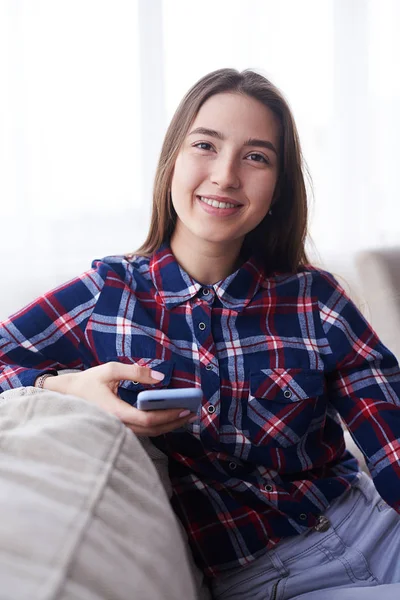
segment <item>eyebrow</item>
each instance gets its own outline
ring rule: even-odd
[[[271,141],[254,138],[249,138],[244,144],[244,146],[249,147],[260,147],[268,149],[273,151],[277,155],[279,154],[274,146]],[[202,127],[198,127],[189,133],[188,135],[200,134],[205,135],[219,139],[223,141],[225,138],[222,133],[212,129]]]

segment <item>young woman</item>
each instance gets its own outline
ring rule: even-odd
[[[87,399],[119,417],[138,436],[149,436],[169,456],[175,511],[186,528],[195,559],[208,576],[215,598],[368,598],[368,592],[387,598],[399,598],[400,578],[400,370],[395,358],[381,342],[331,274],[309,265],[305,251],[307,208],[300,146],[292,114],[280,93],[269,81],[254,72],[223,69],[205,76],[186,94],[167,131],[155,180],[153,212],[148,238],[136,254],[95,260],[90,270],[33,303],[1,325],[1,390],[32,384]],[[201,387],[204,399],[197,416],[178,409],[146,412],[135,409],[136,394],[144,388]],[[373,481],[360,473],[357,461],[345,449],[340,416],[365,454]],[[80,372],[54,376],[64,369],[75,369]]]

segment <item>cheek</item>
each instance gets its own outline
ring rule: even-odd
[[[176,161],[174,169],[174,174],[172,179],[171,188],[177,194],[192,192],[197,189],[197,188],[206,176],[204,165],[200,165],[199,162],[189,156],[185,156],[179,155]]]
[[[179,218],[184,220],[184,216],[191,205],[189,201],[193,191],[193,177],[191,173],[191,170],[187,162],[189,162],[179,155],[175,163],[174,170],[171,182],[171,186],[172,204]]]
[[[259,213],[267,212],[272,201],[276,183],[276,177],[272,177],[265,180],[258,185],[254,186],[252,193],[253,202],[254,210]]]

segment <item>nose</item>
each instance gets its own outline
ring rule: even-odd
[[[240,187],[240,181],[237,162],[234,157],[221,155],[213,162],[213,169],[211,175],[211,182],[217,185],[222,189],[227,189],[232,188],[236,189]]]

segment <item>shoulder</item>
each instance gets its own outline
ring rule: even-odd
[[[264,292],[292,305],[296,303],[301,312],[314,309],[319,313],[330,316],[359,310],[354,303],[334,274],[316,266],[308,264],[301,266],[293,273],[274,272],[262,282],[261,287],[264,288]]]
[[[100,259],[96,259],[92,261],[92,268],[102,275],[107,278],[119,279],[123,282],[131,281],[138,278],[143,277],[147,279],[149,275],[149,265],[150,259],[147,257],[139,256],[111,255]]]
[[[309,278],[312,283],[314,293],[325,293],[335,291],[345,295],[347,294],[344,289],[334,274],[321,268],[311,265],[305,265],[300,267],[298,273],[300,277]]]
[[[328,271],[308,264],[304,269],[304,272],[309,272],[312,279],[312,295],[318,300],[320,307],[325,306],[330,306],[335,305],[337,310],[342,310],[346,307],[356,308],[353,300],[335,275]],[[353,296],[354,292],[350,290],[350,294]],[[348,282],[346,287],[349,287]]]
[[[291,290],[294,292],[302,290],[309,295],[316,296],[325,295],[336,291],[342,294],[346,295],[345,291],[333,274],[327,271],[310,264],[306,264],[298,267],[295,273],[287,273],[279,271],[273,272],[270,276],[265,278],[262,283],[262,288],[275,287],[284,292]]]

